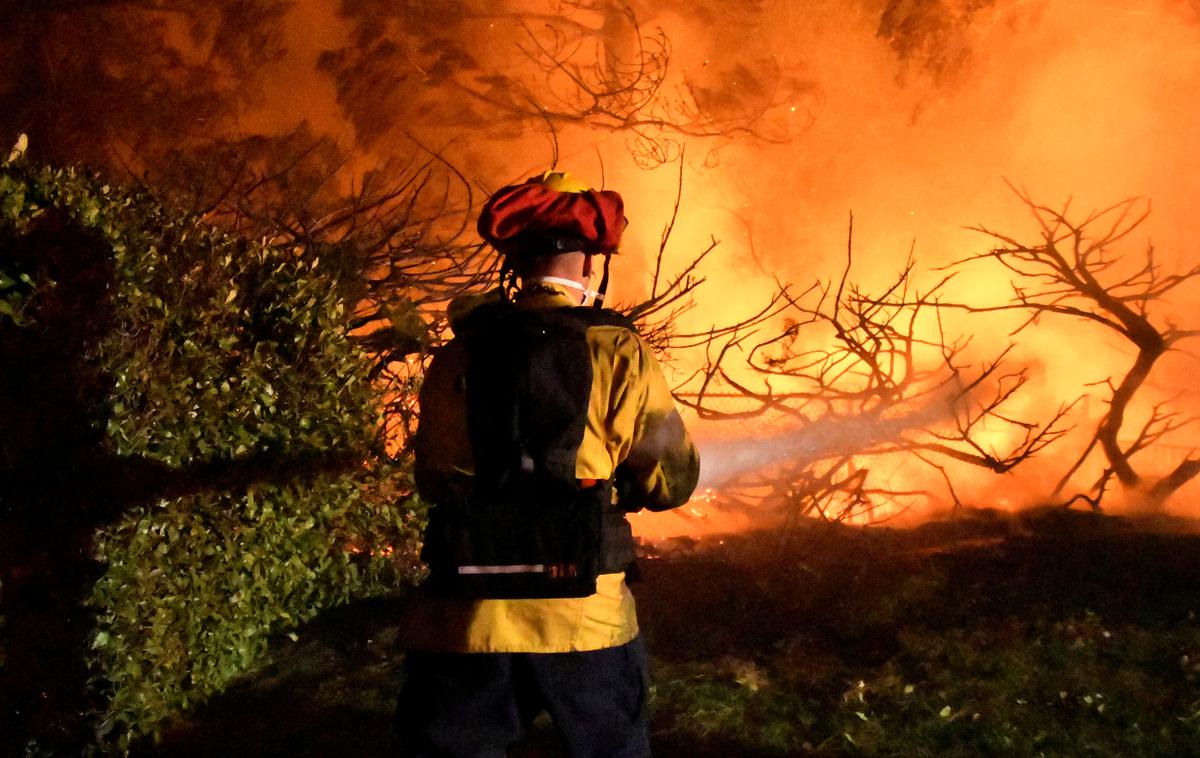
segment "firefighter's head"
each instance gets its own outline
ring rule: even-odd
[[[481,236],[503,255],[503,270],[526,280],[537,277],[574,281],[585,286],[593,271],[595,255],[604,255],[606,270],[608,257],[616,252],[626,223],[621,196],[614,191],[593,189],[568,173],[549,171],[520,184],[504,187],[489,198],[480,215],[478,229]]]

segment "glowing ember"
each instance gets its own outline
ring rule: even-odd
[[[397,553],[393,545],[385,545],[381,547],[366,547],[351,543],[345,547],[345,552],[356,555],[360,555],[364,554],[371,557],[390,557]]]

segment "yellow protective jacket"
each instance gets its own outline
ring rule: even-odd
[[[586,338],[592,362],[592,384],[583,439],[577,454],[575,468],[577,479],[612,480],[621,465],[622,506],[628,509],[666,510],[684,504],[694,489],[699,471],[698,455],[681,422],[660,367],[648,346],[629,328],[601,325],[588,328]],[[403,625],[405,642],[410,649],[449,652],[512,652],[543,653],[595,650],[626,644],[638,634],[634,601],[621,573],[599,575],[596,594],[581,598],[497,599],[474,600],[439,596],[427,590],[418,590]],[[434,356],[420,394],[420,421],[415,443],[417,484],[421,495],[436,504],[450,482],[472,475],[474,462],[468,431],[465,385],[467,355],[462,341],[453,339]],[[566,287],[541,283],[523,288],[514,299],[517,309],[569,308],[577,302]],[[487,296],[453,302],[450,309],[451,327],[461,323]]]

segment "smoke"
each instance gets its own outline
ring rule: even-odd
[[[1151,240],[1163,267],[1187,267],[1197,262],[1195,198],[1200,197],[1200,30],[1195,3],[1183,0],[921,0],[754,0],[633,0],[645,37],[661,26],[672,57],[662,96],[691,92],[706,117],[724,119],[757,109],[788,139],[775,144],[738,133],[707,140],[675,135],[675,148],[686,147],[682,202],[667,265],[680,266],[716,236],[722,243],[705,264],[708,281],[681,327],[701,329],[754,312],[781,280],[802,283],[837,275],[844,262],[847,211],[855,211],[855,277],[869,288],[891,278],[914,242],[921,272],[980,250],[987,242],[962,227],[977,223],[1021,235],[1037,229],[1003,183],[1005,177],[1051,206],[1067,200],[1081,213],[1136,194],[1153,200],[1154,212],[1145,228],[1124,243],[1133,254]],[[57,123],[74,141],[51,156],[111,141],[128,160],[155,142],[178,148],[202,138],[279,137],[304,126],[342,148],[351,175],[434,148],[481,192],[542,170],[551,162],[624,194],[631,226],[614,272],[613,299],[629,302],[645,295],[661,230],[675,203],[676,165],[646,171],[632,155],[636,134],[560,120],[552,133],[543,121],[513,119],[504,108],[523,107],[516,82],[536,82],[529,37],[565,23],[586,34],[580,50],[621,57],[636,49],[636,36],[615,3],[567,4],[582,9],[562,22],[563,4],[539,0],[456,0],[444,3],[391,3],[380,0],[258,0],[237,4],[240,15],[192,0],[174,14],[104,3],[67,14],[22,12],[19,38],[0,59],[0,70],[12,73],[0,86],[2,129]],[[1103,392],[1094,384],[1122,372],[1132,359],[1127,347],[1087,323],[1045,319],[1021,337],[1009,360],[1031,371],[1015,412],[1037,416],[1082,393],[1092,393],[1071,418],[1080,430],[1000,486],[970,471],[963,479],[983,489],[1032,490],[1081,450],[1082,434],[1104,413]],[[799,430],[737,434],[704,442],[705,478],[709,484],[785,460],[866,448],[926,420],[926,409],[892,419],[819,421]],[[1187,396],[1195,363],[1172,355],[1149,387],[1145,404],[1168,399],[1184,414],[1200,410]],[[956,278],[951,296],[972,303],[1002,302],[1012,294],[1005,273],[981,268]],[[954,321],[981,358],[1006,341],[1013,321],[996,316]],[[1163,305],[1162,317],[1194,329],[1194,289]],[[1196,442],[1193,426],[1167,440],[1181,456]],[[698,356],[671,356],[680,377],[694,370]],[[169,76],[155,76],[172,65],[172,44],[188,66]],[[74,121],[62,118],[67,103],[91,104]],[[93,29],[119,29],[119,46]],[[175,30],[159,44],[146,42],[163,28]],[[35,152],[52,134],[31,132]],[[563,91],[541,92],[551,107]]]
[[[854,278],[870,287],[889,280],[914,244],[921,272],[980,250],[988,242],[963,227],[977,223],[1022,236],[1036,231],[1025,209],[1004,186],[1005,177],[1051,206],[1071,201],[1081,214],[1135,194],[1153,199],[1154,215],[1126,245],[1132,255],[1152,240],[1163,266],[1187,266],[1197,260],[1194,200],[1200,193],[1200,106],[1200,29],[1194,4],[1169,0],[1020,0],[899,2],[894,0],[722,3],[714,0],[634,2],[645,35],[660,27],[670,42],[672,75],[663,92],[686,86],[715,117],[777,102],[770,114],[789,134],[781,145],[741,136],[704,140],[679,138],[687,149],[682,203],[667,262],[679,267],[715,237],[722,241],[703,272],[709,279],[681,326],[699,329],[745,316],[768,298],[779,280],[801,283],[837,275],[844,263],[846,213],[856,213]],[[447,9],[418,12],[407,5],[301,0],[287,16],[287,57],[267,71],[262,108],[241,117],[252,129],[281,131],[308,120],[352,145],[362,165],[412,149],[411,136],[439,150],[485,189],[542,170],[555,154],[547,130],[535,123],[515,124],[464,93],[463,84],[488,79],[500,88],[528,73],[527,30],[542,31],[556,5],[539,2],[460,2]],[[1079,394],[1090,394],[1070,419],[1079,429],[1002,481],[969,466],[954,474],[982,505],[1041,493],[1079,452],[1105,408],[1099,383],[1126,370],[1132,355],[1120,341],[1087,323],[1047,319],[1022,334],[1008,361],[1029,371],[1030,380],[1008,412],[1038,419]],[[675,166],[645,171],[630,154],[631,135],[559,123],[555,130],[559,165],[624,194],[631,223],[611,288],[616,301],[644,297],[660,233],[675,197]],[[939,416],[932,407],[890,419],[826,419],[792,431],[721,432],[703,445],[705,487],[785,461],[863,450]],[[948,295],[981,305],[1007,301],[1011,293],[1006,273],[980,267],[957,276]],[[955,319],[950,326],[975,339],[964,358],[984,359],[1006,343],[1015,319],[995,316]],[[1196,401],[1180,397],[1195,366],[1173,355],[1155,378],[1141,410],[1168,398],[1185,414]],[[634,38],[617,14],[583,13],[572,20],[598,33],[587,43],[627,56]],[[1162,313],[1184,327],[1195,327],[1186,291]],[[1172,439],[1159,469],[1185,453],[1196,437],[1186,429]],[[697,356],[672,356],[680,377],[690,372]],[[1019,428],[996,432],[1000,449]]]
[[[701,441],[698,445],[701,461],[699,488],[719,488],[749,474],[769,469],[785,462],[808,463],[832,457],[857,455],[887,443],[900,443],[904,432],[944,420],[951,414],[943,404],[930,403],[926,407],[892,415],[886,419],[866,416],[842,418],[826,417],[819,418],[799,428],[748,435],[725,436]]]

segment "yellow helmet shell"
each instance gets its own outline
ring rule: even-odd
[[[545,172],[540,179],[540,183],[550,189],[561,192],[574,193],[580,193],[592,189],[586,182],[569,173],[549,170]]]

